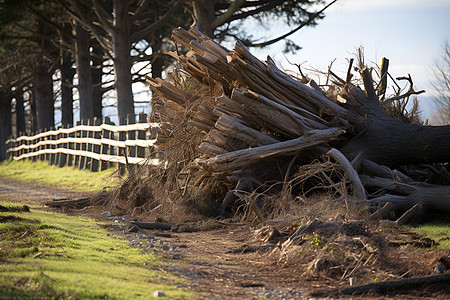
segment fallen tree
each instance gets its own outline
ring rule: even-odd
[[[381,68],[380,81],[375,89],[370,69],[361,60],[355,69],[361,74],[363,89],[352,81],[352,59],[345,80],[330,72],[336,83],[326,91],[305,76],[298,78],[289,75],[279,69],[269,56],[266,61],[257,60],[238,40],[233,51],[223,48],[193,27],[188,31],[178,28],[173,31],[173,39],[189,50],[184,54],[170,53],[180,64],[185,73],[169,76],[169,80],[147,78],[151,89],[161,97],[153,103],[153,116],[166,125],[167,131],[157,133],[160,149],[169,149],[177,138],[174,134],[181,118],[189,122],[183,125],[184,132],[195,132],[195,142],[189,139],[192,147],[196,147],[189,158],[181,162],[167,162],[176,166],[178,185],[185,191],[194,186],[205,189],[214,181],[220,180],[236,188],[227,194],[222,203],[222,213],[229,209],[240,193],[250,193],[266,182],[277,178],[287,183],[291,170],[327,154],[346,175],[351,192],[348,200],[362,202],[380,209],[371,218],[387,218],[393,211],[398,224],[411,220],[431,209],[450,213],[450,185],[424,183],[417,180],[424,171],[419,164],[428,164],[425,168],[435,169],[439,178],[448,178],[448,166],[438,164],[450,161],[450,126],[426,126],[407,120],[404,113],[407,101],[412,96],[423,92],[414,90],[411,77],[398,78],[409,81],[410,89],[402,94],[400,90],[392,97],[385,100],[387,67]],[[186,89],[187,74],[197,79],[200,84]],[[256,214],[263,204],[253,205]],[[401,113],[393,117],[396,107]]]

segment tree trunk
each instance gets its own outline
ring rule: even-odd
[[[364,157],[379,164],[395,167],[401,165],[423,163],[442,162],[446,162],[450,161],[450,126],[423,126],[415,124],[410,124],[398,119],[391,118],[387,116],[383,118],[378,117],[370,118],[363,124],[366,130],[361,136],[357,137],[350,141],[341,149],[350,159],[355,157],[359,152],[363,152]]]
[[[43,129],[50,128],[54,126],[54,107],[52,74],[49,71],[48,67],[45,63],[41,63],[36,66],[33,74],[34,86],[33,93],[35,94],[36,106],[36,116],[37,130]]]
[[[6,152],[6,146],[5,141],[10,137],[12,133],[11,116],[11,99],[8,99],[6,95],[0,91],[0,161],[4,161],[7,157]]]
[[[152,45],[152,52],[155,56],[155,58],[153,59],[151,67],[152,69],[151,77],[155,79],[157,78],[161,78],[165,59],[159,55],[158,56],[160,49],[161,44],[158,40],[158,42],[153,42],[157,45]]]
[[[30,90],[29,89],[30,97],[30,110],[31,132],[35,132],[38,130],[37,123],[36,103],[36,95],[34,91]]]
[[[92,82],[92,74],[90,64],[90,53],[89,49],[90,45],[90,36],[88,32],[82,28],[80,24],[75,25],[76,40],[75,44],[76,48],[76,60],[78,80],[79,101],[80,111],[80,120],[93,118],[94,114],[93,95]]]
[[[15,94],[16,104],[15,110],[16,114],[16,129],[17,135],[20,135],[20,133],[24,133],[26,131],[25,122],[24,101],[22,88],[19,88],[16,92]]]
[[[61,125],[65,126],[68,125],[73,125],[73,93],[71,85],[73,84],[74,71],[72,67],[73,62],[71,54],[67,52],[62,58],[61,71],[61,115],[62,113]]]
[[[211,37],[212,37],[214,33],[214,29],[212,25],[215,19],[215,11],[214,9],[216,1],[214,0],[196,0],[198,1],[193,1],[195,25],[200,31]]]
[[[113,35],[113,56],[115,80],[115,86],[117,97],[118,116],[121,121],[129,115],[134,115],[134,104],[131,84],[132,80],[131,75],[131,57],[130,53],[131,41],[130,42],[131,27],[130,18],[128,12],[128,1],[114,0],[114,27],[115,31]]]
[[[93,51],[92,52],[92,66],[93,94],[94,116],[98,119],[102,119],[102,101],[103,97],[102,84],[103,71],[102,67],[103,63],[103,56],[104,52],[100,45],[97,41],[93,39],[92,44]]]
[[[356,126],[362,126],[362,133],[353,138],[342,147],[341,151],[350,159],[354,158],[358,153],[362,152],[366,158],[380,164],[392,167],[396,167],[400,165],[439,162],[446,162],[450,161],[450,126],[424,126],[407,122],[388,116],[375,96],[371,99],[359,89],[352,89],[349,95],[343,97],[354,99],[360,104],[359,109],[366,119]],[[367,84],[372,85],[371,77],[364,80],[371,81]],[[366,90],[371,88],[366,86]]]

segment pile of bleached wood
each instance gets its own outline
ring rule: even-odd
[[[228,51],[194,28],[188,31],[178,28],[173,31],[173,38],[190,50],[186,55],[170,54],[182,64],[184,69],[201,82],[216,81],[223,86],[224,94],[217,98],[217,104],[212,111],[201,106],[190,123],[208,132],[198,150],[203,154],[189,168],[198,170],[194,177],[209,174],[228,172],[244,169],[255,162],[272,157],[294,154],[302,150],[323,144],[345,132],[344,125],[338,122],[333,126],[320,116],[340,115],[348,119],[358,118],[325,96],[315,83],[304,84],[280,71],[270,59],[266,62],[262,62],[250,54],[242,44],[237,42],[234,51]],[[165,105],[186,107],[192,96],[166,81],[148,78],[151,89],[161,94],[165,100]],[[240,143],[234,141],[239,139]]]

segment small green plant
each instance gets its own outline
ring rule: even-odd
[[[320,247],[325,244],[325,241],[319,236],[315,235],[312,237],[311,244],[311,245],[318,246]]]

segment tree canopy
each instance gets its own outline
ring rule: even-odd
[[[238,38],[247,46],[262,47],[281,40],[286,41],[286,51],[296,51],[300,47],[286,38],[291,34],[304,26],[315,26],[324,16],[323,11],[335,2],[300,0],[278,0],[274,1],[260,0],[164,0],[134,0],[130,1],[114,0],[60,0],[56,1],[42,0],[0,0],[0,51],[1,71],[0,82],[2,109],[5,116],[25,109],[27,120],[33,124],[29,130],[38,130],[55,126],[55,107],[61,110],[61,125],[73,125],[74,111],[79,113],[79,118],[102,118],[103,94],[114,88],[119,120],[134,114],[134,100],[132,83],[145,81],[144,76],[150,73],[153,78],[162,77],[162,71],[174,60],[167,54],[171,50],[180,50],[170,39],[172,29],[179,26],[186,27],[193,24],[220,42]],[[248,28],[249,24],[264,28],[273,24],[286,24],[290,31],[273,39],[265,39],[261,36],[255,36]],[[2,141],[11,133],[10,122],[6,122]],[[24,99],[17,91],[29,93]]]

